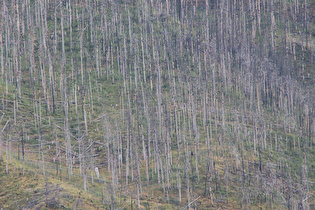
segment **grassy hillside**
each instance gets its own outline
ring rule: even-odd
[[[127,1],[96,0],[82,1],[42,1],[22,0],[3,2],[1,8],[0,44],[0,208],[53,209],[63,208],[82,209],[273,209],[313,209],[315,205],[315,142],[314,29],[314,4],[310,1],[250,1],[203,1],[183,0],[149,1],[145,0]]]

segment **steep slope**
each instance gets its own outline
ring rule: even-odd
[[[144,0],[130,1],[93,0],[85,1],[4,1],[1,9],[0,51],[1,57],[0,87],[1,103],[0,139],[1,181],[8,184],[1,191],[0,208],[33,208],[37,207],[58,208],[156,208],[173,209],[189,207],[203,209],[221,208],[236,209],[254,208],[286,209],[311,209],[315,206],[314,95],[314,39],[313,4],[308,1],[201,1],[184,0],[148,1]],[[58,197],[49,197],[46,192],[59,192],[57,184],[63,188]],[[42,192],[36,197],[31,197],[31,191]],[[20,187],[26,185],[25,191],[15,185],[16,181]],[[96,166],[100,173],[99,178],[95,172]]]

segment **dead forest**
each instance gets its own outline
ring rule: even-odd
[[[84,209],[308,209],[315,209],[315,45],[315,2],[310,0],[72,0],[1,0],[0,6],[0,208],[10,209],[61,208]]]

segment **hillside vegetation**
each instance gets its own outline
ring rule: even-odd
[[[2,0],[0,7],[0,109],[0,208],[11,209],[94,209],[315,209],[315,67],[314,63],[315,3],[309,0],[220,0],[82,0]]]

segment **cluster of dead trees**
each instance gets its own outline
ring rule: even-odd
[[[228,203],[231,196],[240,201],[237,205],[255,205],[259,202],[268,205],[285,205],[289,208],[310,208],[308,201],[314,195],[314,169],[308,169],[314,156],[314,74],[310,71],[314,65],[312,44],[311,24],[309,20],[308,1],[270,0],[223,1],[171,0],[159,1],[139,0],[130,2],[107,0],[22,0],[8,1],[4,0],[0,7],[0,76],[1,109],[3,114],[0,130],[0,159],[8,158],[11,142],[23,153],[23,161],[28,158],[27,151],[36,150],[39,169],[45,174],[45,162],[50,160],[56,164],[56,174],[66,170],[65,176],[70,180],[77,167],[82,178],[84,191],[88,191],[88,182],[94,182],[94,170],[97,165],[102,174],[96,179],[102,183],[109,183],[114,204],[122,185],[136,189],[135,198],[140,209],[140,198],[149,194],[152,186],[159,185],[165,202],[170,202],[175,195],[180,204],[193,205],[200,196],[209,196],[212,203]],[[111,180],[104,181],[103,172],[110,174]],[[303,157],[289,159],[294,154]]]

